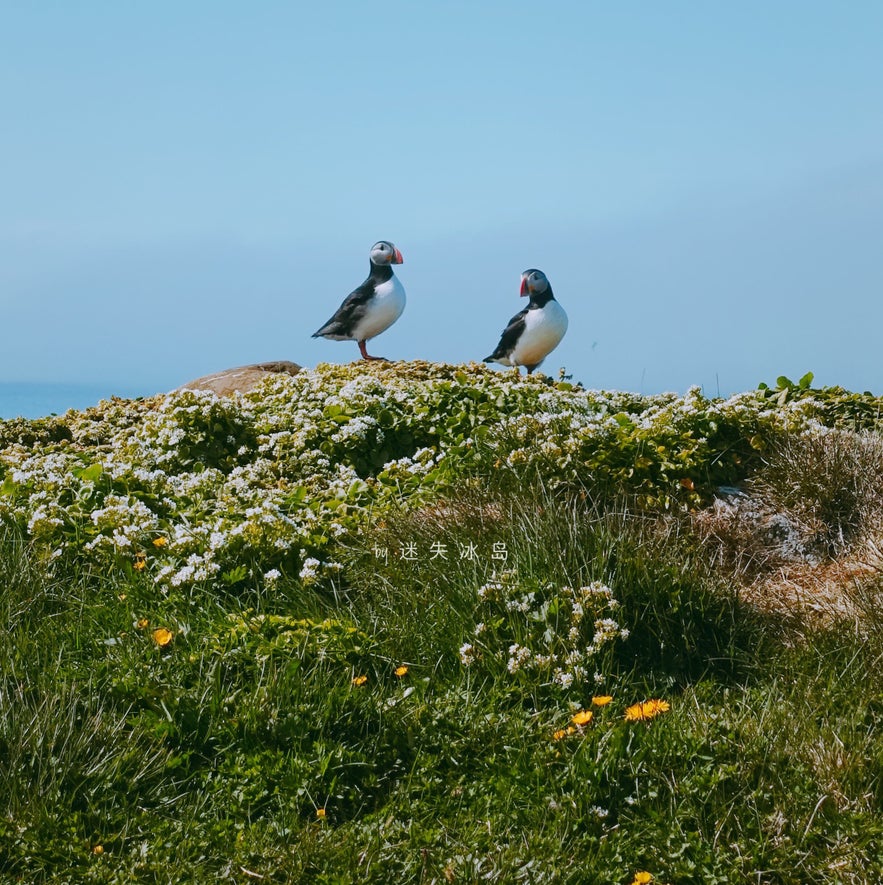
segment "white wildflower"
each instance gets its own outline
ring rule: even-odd
[[[497,599],[503,588],[503,586],[501,582],[497,580],[492,580],[481,586],[478,590],[479,599],[491,601]]]
[[[464,643],[459,650],[459,655],[461,662],[464,666],[470,666],[477,658],[477,653],[475,647],[469,643]]]
[[[321,564],[319,560],[310,556],[304,562],[299,574],[300,578],[305,581],[310,581],[315,579],[318,574],[318,568]]]
[[[532,653],[530,649],[517,643],[513,643],[509,648],[509,658],[507,664],[507,668],[508,672],[513,674],[523,668],[530,660]]]
[[[567,689],[573,684],[574,678],[572,673],[557,669],[552,680],[563,688]]]

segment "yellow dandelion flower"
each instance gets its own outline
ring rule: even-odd
[[[569,732],[565,729],[558,729],[553,734],[553,740],[557,741],[562,739],[566,737]]]
[[[161,627],[154,630],[152,635],[155,643],[161,647],[165,647],[169,645],[173,638],[173,633],[165,627]]]
[[[153,546],[160,548],[167,546],[169,540],[165,537],[161,536],[156,538],[152,542]]]
[[[587,725],[591,722],[594,715],[592,711],[586,710],[581,710],[572,716],[572,722],[576,725],[581,727]]]
[[[352,678],[352,684],[356,686],[360,686],[366,683],[368,677],[365,675],[360,675]]]
[[[408,673],[408,666],[402,665],[396,668],[394,672],[397,677],[402,677]]]
[[[613,700],[612,696],[593,696],[591,702],[594,706],[605,706]]]
[[[324,820],[327,816],[325,808],[316,808],[316,817],[320,820]]]
[[[659,699],[651,699],[646,701],[637,703],[627,708],[625,712],[625,717],[626,721],[642,721],[651,719],[660,714],[670,710],[670,705],[667,701]]]
[[[643,706],[640,702],[626,708],[624,716],[626,721],[638,721],[643,719]]]
[[[146,553],[142,552],[138,552],[135,556],[135,559],[133,564],[133,568],[138,571],[143,570],[146,566]]]
[[[92,853],[95,855],[102,855],[104,852],[104,848],[102,844],[97,844],[92,847]]]
[[[653,878],[651,873],[644,871],[637,871],[631,885],[647,885],[652,882]]]
[[[136,623],[136,627],[139,629],[146,629],[149,623],[148,618],[140,618]]]

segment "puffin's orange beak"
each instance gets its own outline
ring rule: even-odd
[[[399,249],[395,247],[395,253],[394,260],[390,263],[397,264],[403,264],[403,257]]]
[[[529,295],[528,283],[526,277],[522,277],[520,291],[520,296],[524,297]]]

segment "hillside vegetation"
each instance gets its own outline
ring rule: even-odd
[[[836,388],[813,389],[811,376],[727,398],[590,391],[568,380],[494,372],[478,365],[359,364],[269,378],[260,389],[230,400],[191,390],[140,401],[116,400],[54,418],[0,422],[0,882],[625,883],[875,883],[883,880],[883,635],[881,399]]]

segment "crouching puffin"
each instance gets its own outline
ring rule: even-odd
[[[383,357],[370,356],[366,350],[366,342],[383,332],[397,320],[404,310],[406,299],[404,287],[394,274],[391,265],[404,263],[402,254],[390,241],[379,241],[372,246],[370,253],[370,273],[366,280],[346,297],[336,312],[312,337],[322,337],[337,341],[350,340],[357,341],[363,360],[383,360]]]
[[[526,366],[528,375],[532,373],[561,341],[568,327],[568,319],[564,310],[555,299],[549,281],[541,270],[529,269],[522,272],[520,294],[530,299],[527,307],[511,318],[492,354],[485,358],[483,362],[495,362],[508,366]]]

